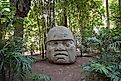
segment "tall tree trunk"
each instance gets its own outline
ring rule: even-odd
[[[117,1],[119,2],[119,6],[120,16],[121,14],[121,0]]]
[[[3,44],[2,40],[3,34],[3,26],[4,25],[0,24],[0,49],[2,49]]]
[[[14,32],[14,36],[16,37],[20,37],[23,38],[24,31],[22,30],[24,30],[23,26],[24,25],[19,23],[15,28]]]
[[[4,67],[1,70],[2,77],[1,77],[2,81],[6,81],[6,75],[5,75],[5,70]],[[4,66],[4,65],[3,65]]]
[[[119,4],[119,25],[121,29],[121,0],[118,0]]]
[[[3,40],[2,40],[2,37],[3,37],[3,25],[2,24],[0,24],[0,51],[3,48]],[[0,78],[2,81],[6,81],[6,78],[5,77],[7,77],[5,76],[5,70],[3,66],[2,69],[0,70]],[[4,59],[4,55],[3,54],[0,54],[0,63]],[[4,66],[4,65],[3,65]]]
[[[48,0],[48,27],[49,29],[52,28],[52,15],[51,10],[52,12],[52,6],[51,8],[52,5],[51,0]]]
[[[55,25],[55,0],[53,0],[52,6],[53,4],[52,8],[53,6],[52,11],[53,16],[52,27],[56,26]]]
[[[65,4],[62,8],[61,7],[62,11],[60,15],[61,16],[60,19],[59,25],[67,27],[68,26],[67,23],[67,14],[66,5],[66,1],[63,2],[59,1],[59,3],[61,3]]]
[[[107,23],[107,28],[110,29],[110,24],[109,11],[108,0],[106,0],[106,11]]]
[[[63,16],[63,17],[61,21],[64,23],[62,25],[66,27],[68,26],[67,23],[67,14],[66,3],[67,3],[66,0],[64,0],[63,4],[64,3],[65,4],[62,10],[63,10],[63,14],[62,12]]]
[[[18,17],[22,18],[26,17],[30,9],[31,1],[32,0],[10,0],[10,2],[14,4],[16,7],[16,12],[15,16]],[[17,27],[15,27],[14,35],[15,37],[19,37],[23,38],[23,34],[24,34],[23,30],[24,30],[23,26],[23,22],[19,23],[18,23]]]
[[[68,26],[67,23],[67,17],[66,12],[66,8],[64,8],[64,14],[63,12],[64,18],[63,22],[64,21],[63,25],[66,27]]]

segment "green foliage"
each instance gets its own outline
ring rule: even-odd
[[[86,65],[85,65],[83,69],[86,71],[97,73],[99,73],[103,75],[108,76],[109,72],[112,71],[112,66],[106,66],[103,64],[97,62],[93,62],[93,60],[90,64]]]
[[[13,77],[15,79],[23,81],[28,78],[29,74],[31,74],[32,68],[33,59],[28,56],[24,56],[23,53],[24,51],[21,46],[23,46],[20,44],[23,44],[22,39],[10,39],[0,51],[0,57],[1,55],[0,62],[0,71],[3,69],[10,72],[9,78],[10,76]],[[13,75],[15,76],[12,76]]]
[[[28,14],[28,18],[27,16],[24,21],[24,25],[25,31],[24,36],[27,41],[26,42],[26,48],[29,50],[31,50],[31,48],[34,50],[39,50],[41,48],[44,38],[44,33],[47,32],[45,22],[43,15],[43,13],[45,6],[42,5],[45,3],[42,3],[42,0],[36,1],[38,0],[32,0],[31,9]]]
[[[121,61],[120,63],[121,57],[121,52],[119,53],[115,53],[117,52],[108,54],[107,60],[108,59],[106,63],[105,63],[104,59],[105,61],[104,56],[105,55],[103,55],[95,60],[90,62],[90,63],[83,66],[83,69],[87,72],[89,72],[89,75],[96,74],[97,74],[99,75],[95,77],[99,77],[107,79],[111,81],[120,81],[121,79]]]
[[[96,36],[90,37],[86,37],[85,41],[84,46],[87,46],[93,48],[94,47],[101,52],[115,51],[119,51],[120,49],[121,41],[120,36],[121,36],[120,32],[121,32],[119,29],[120,28],[114,28],[110,30],[109,30],[105,28],[99,28],[101,29],[97,29],[99,30],[97,34],[94,35]]]
[[[118,1],[111,1],[110,4],[110,11],[111,15],[110,13],[110,19],[112,23],[112,25],[117,26],[115,27],[120,27],[121,16],[120,12],[121,14],[121,12]]]
[[[8,37],[11,37],[14,33],[14,28],[18,26],[20,23],[21,25],[24,19],[22,18],[17,17],[15,16],[16,12],[16,8],[14,4],[13,6],[12,2],[11,4],[9,0],[0,0],[0,28],[2,32],[2,34],[3,40],[8,39],[10,38]]]
[[[72,0],[68,0],[64,1],[65,0],[59,0],[55,1],[55,5],[51,2],[51,6],[49,3],[49,1],[46,1],[42,2],[42,0],[38,1],[36,0],[32,0],[31,10],[30,11],[27,18],[26,18],[24,23],[25,33],[24,35],[27,40],[27,49],[31,50],[30,49],[31,45],[34,45],[35,48],[33,49],[40,48],[44,40],[46,39],[43,37],[47,35],[42,36],[44,35],[43,34],[47,33],[50,28],[50,23],[53,23],[54,19],[55,21],[54,23],[58,25],[63,25],[64,21],[64,13],[67,17],[67,23],[69,28],[73,31],[74,35],[79,37],[80,36],[89,36],[93,35],[94,32],[92,32],[94,27],[101,27],[99,26],[103,25],[102,18],[104,15],[104,7],[102,6],[103,4],[101,0],[82,0],[84,1],[76,0],[77,1]],[[52,8],[53,4],[55,7],[54,8],[55,12],[54,10],[55,18],[50,21],[49,13],[50,15],[50,9],[53,10]],[[43,21],[43,15],[45,19]],[[52,10],[51,12],[53,13]],[[47,29],[46,27],[47,25]],[[40,46],[38,46],[39,44]],[[51,15],[52,17],[52,14]]]
[[[102,55],[97,56],[97,58],[95,60],[84,66],[83,67],[84,70],[89,72],[90,75],[97,74],[96,78],[97,77],[99,77],[104,78],[109,81],[109,80],[112,81],[121,81],[121,61],[120,63],[121,57],[121,52],[120,48],[121,44],[120,34],[113,34],[117,32],[118,33],[120,32],[119,28],[117,31],[117,27],[115,30],[115,28],[111,30],[105,29],[101,29],[98,35],[95,37],[88,38],[88,42],[89,44],[87,45],[91,45],[91,43],[93,48],[94,44],[99,51],[100,49],[100,54]]]
[[[120,58],[121,57],[119,51],[120,53],[121,38],[120,21],[120,13],[118,3],[114,0],[111,1],[110,6],[110,19],[113,23],[116,28],[110,30],[106,29],[100,28],[103,24],[103,20],[105,12],[102,0],[55,0],[55,12],[54,10],[55,16],[55,22],[57,25],[61,25],[65,22],[63,16],[64,18],[64,13],[67,17],[67,21],[68,26],[73,32],[75,36],[82,37],[84,46],[97,48],[97,50],[99,50],[102,55],[98,60],[98,61],[91,62],[91,64],[89,64],[88,70],[93,71],[99,74],[101,74],[107,77],[110,77],[110,80],[114,81],[118,81],[120,77],[120,71],[119,71],[121,67]],[[10,4],[9,0],[0,0],[0,26],[2,26],[3,34],[4,34],[3,38],[5,43],[3,48],[1,49],[0,50],[0,71],[4,69],[5,70],[10,71],[10,75],[14,75],[14,79],[15,78],[22,80],[31,74],[31,65],[33,60],[27,56],[24,56],[23,52],[26,50],[22,47],[25,47],[30,50],[32,49],[34,50],[37,48],[41,48],[46,36],[45,33],[47,33],[50,26],[48,23],[52,23],[53,22],[49,22],[49,11],[52,7],[51,6],[53,5],[48,4],[50,0],[46,0],[46,2],[42,0],[32,0],[31,10],[30,11],[27,18],[24,19],[15,17],[15,11],[16,11],[15,7],[11,4]],[[11,39],[13,37],[12,36],[14,32],[14,27],[17,27],[18,24],[23,24],[23,20],[24,22],[24,32],[25,30],[24,36],[26,40],[26,47],[22,45],[25,44],[25,43],[21,42],[23,40],[19,39],[15,39],[17,38]],[[45,80],[49,81],[49,79],[45,79],[43,78],[48,78],[43,75],[37,75],[33,76],[33,81],[40,80]],[[97,35],[94,31],[93,32],[94,27],[99,28],[99,31]],[[47,17],[45,21],[44,15],[48,16]],[[12,40],[10,40],[6,41],[5,39],[10,39]]]
[[[6,23],[6,25],[8,21],[9,25],[12,25],[10,24],[14,21],[13,20],[15,13],[15,7],[13,5],[12,6],[8,0],[1,0],[0,3],[0,24]]]
[[[39,33],[41,33],[42,31],[41,32],[38,31],[38,29],[39,27],[41,28],[41,26],[38,26],[38,24],[37,24],[37,19],[33,18],[30,17],[31,15],[29,15],[29,17],[25,19],[24,23],[25,25],[24,25],[24,28],[25,28],[25,33],[24,36],[26,36],[24,37],[26,39],[26,49],[30,50],[31,49],[31,46],[34,47],[33,49],[36,50],[38,48],[38,45],[39,45],[39,40],[41,39],[39,35]],[[40,22],[40,20],[38,20]],[[31,13],[31,12],[30,12]],[[33,15],[33,14],[32,14]]]
[[[50,77],[49,77],[46,75],[40,74],[36,75],[38,74],[34,75],[33,74],[32,81],[51,81]]]
[[[104,7],[102,6],[103,4],[101,0],[81,0],[83,1],[78,0],[74,1],[75,0],[65,0],[67,1],[60,0],[62,1],[58,0],[57,1],[56,6],[55,10],[56,8],[56,21],[58,25],[61,25],[59,24],[65,20],[61,19],[63,18],[64,10],[65,9],[66,11],[66,15],[69,22],[68,23],[68,27],[74,32],[75,36],[80,36],[80,33],[84,35],[85,36],[90,36],[94,33],[92,31],[95,26],[98,27],[102,26],[103,24],[102,16],[103,18],[104,16]]]

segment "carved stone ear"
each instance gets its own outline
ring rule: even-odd
[[[76,57],[80,57],[81,55],[80,49],[78,48],[76,48]]]

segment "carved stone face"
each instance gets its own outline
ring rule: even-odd
[[[73,63],[75,62],[76,50],[74,39],[72,34],[68,28],[64,27],[53,27],[55,28],[51,28],[53,29],[49,31],[48,36],[50,36],[51,36],[50,38],[48,37],[47,40],[47,46],[46,44],[47,48],[47,57],[50,62],[55,63]],[[63,31],[60,31],[61,30]],[[56,32],[53,32],[54,31]]]

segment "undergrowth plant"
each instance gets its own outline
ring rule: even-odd
[[[51,78],[49,76],[42,74],[34,74],[32,77],[32,81],[51,81]]]
[[[20,46],[24,46],[21,44],[23,44],[22,39],[12,39],[8,41],[7,41],[2,49],[0,49],[0,56],[2,56],[0,60],[0,71],[2,72],[4,69],[4,74],[2,74],[3,77],[7,79],[7,78],[11,81],[17,80],[17,81],[21,80],[19,81],[24,81],[31,72],[32,70],[32,66],[31,68],[33,60],[33,59],[28,56],[26,56],[22,53],[24,53],[24,49]]]
[[[92,43],[97,45],[97,49],[100,51],[100,55],[97,56],[93,61],[89,62],[90,63],[82,66],[82,67],[87,74],[88,76],[88,81],[101,81],[99,80],[104,81],[121,81],[121,48],[120,50],[121,46],[121,40],[120,38],[121,34],[119,33],[120,31],[119,29],[119,31],[115,29],[109,30],[105,29],[101,31],[99,35],[91,38],[88,38],[90,44]],[[114,30],[116,30],[119,34],[115,34]]]
[[[33,78],[32,73],[33,75],[32,70],[32,63],[34,62],[34,58],[27,56],[24,55],[24,43],[21,41],[24,39],[19,38],[19,39],[17,38],[15,39],[11,39],[5,42],[4,46],[1,50],[0,48],[0,74],[3,78],[3,80],[2,81],[27,81],[31,79],[31,81],[50,81],[48,76],[46,76],[39,74],[41,75],[35,75]]]

